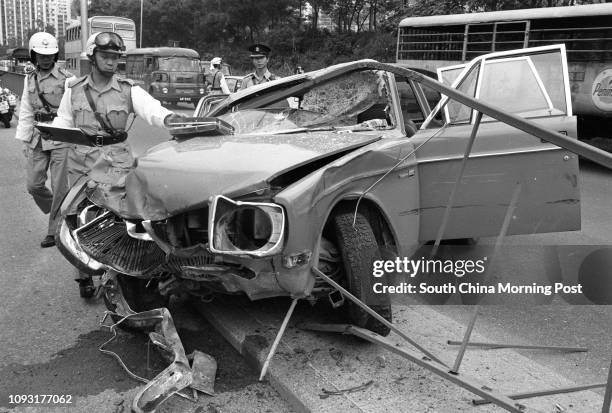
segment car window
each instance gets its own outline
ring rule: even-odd
[[[464,64],[462,65],[452,66],[438,69],[438,80],[444,84],[448,86],[452,86],[453,82],[457,79],[463,70],[467,66]]]
[[[561,52],[557,50],[550,52],[537,54],[529,56],[533,64],[538,75],[542,82],[547,94],[548,94],[554,109],[564,114],[568,114],[567,106],[567,102],[564,84],[564,73]]]
[[[412,87],[407,80],[399,80],[398,78],[397,86],[400,99],[400,104],[404,120],[409,120],[418,124],[422,123],[424,119],[424,114],[417,100],[416,96]]]
[[[234,92],[237,90],[236,86],[237,82],[237,79],[233,78],[226,78],[226,82],[229,90],[231,91],[229,92]]]
[[[456,101],[451,100],[446,107],[447,117],[451,123],[468,123],[471,118],[472,109]],[[476,90],[478,76],[480,65],[475,65],[458,86],[457,89],[470,96],[474,97]]]
[[[552,103],[530,57],[524,56],[522,57],[490,61],[485,63],[480,85],[478,98],[511,113],[527,116],[532,115],[543,114],[552,109]]]

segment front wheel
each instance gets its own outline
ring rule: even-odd
[[[333,227],[338,247],[341,253],[344,278],[346,287],[354,296],[363,301],[386,320],[392,321],[392,310],[389,295],[375,294],[372,290],[371,285],[373,264],[375,260],[381,260],[381,254],[371,226],[366,217],[358,212],[353,227],[354,212],[342,212],[333,217]],[[383,336],[387,336],[390,331],[388,327],[377,320],[350,300],[347,304],[347,313],[349,321],[356,326],[368,329]]]

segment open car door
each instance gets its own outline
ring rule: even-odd
[[[482,115],[472,108],[452,100],[445,105],[441,104],[427,118],[420,129],[433,128],[436,115],[444,117],[445,124],[436,137],[425,144],[416,154],[420,172],[421,220],[420,240],[436,239],[452,189],[461,171],[463,155],[468,147],[469,154],[443,235],[447,239],[469,236],[474,237],[497,235],[511,200],[517,192],[516,208],[507,235],[576,230],[580,229],[580,197],[578,183],[578,157],[573,153],[494,119]],[[576,121],[572,113],[566,55],[564,45],[549,46],[494,53],[478,57],[468,64],[441,69],[438,73],[441,81],[493,107],[530,120],[543,127],[576,138]],[[425,134],[418,133],[414,138],[418,140]]]

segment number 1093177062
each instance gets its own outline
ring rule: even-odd
[[[72,395],[44,394],[9,394],[9,404],[72,404]]]

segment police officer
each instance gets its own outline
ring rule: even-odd
[[[91,71],[88,75],[69,81],[58,110],[58,115],[53,122],[54,126],[69,128],[74,127],[82,129],[90,136],[92,146],[72,145],[68,154],[68,178],[71,186],[83,179],[88,180],[90,186],[96,186],[103,191],[107,198],[122,197],[124,189],[124,178],[134,165],[134,159],[127,140],[128,118],[130,114],[135,114],[154,126],[163,127],[174,118],[179,116],[163,107],[161,103],[131,81],[116,75],[118,60],[125,48],[122,38],[114,32],[100,32],[92,35],[87,41],[86,54],[91,62]],[[93,294],[93,286],[90,277],[85,274],[79,274],[81,296],[88,297]]]
[[[278,79],[279,77],[271,73],[267,68],[271,49],[267,46],[263,44],[254,44],[247,49],[251,52],[250,57],[255,70],[254,72],[249,74],[242,79],[241,90],[257,84],[263,83]]]
[[[221,70],[222,59],[220,57],[216,57],[211,60],[210,68],[212,76],[210,95],[226,94],[230,94],[230,91],[223,73]]]
[[[50,122],[55,118],[57,109],[65,89],[66,80],[74,76],[59,67],[54,63],[58,60],[58,43],[53,35],[43,32],[39,32],[32,35],[29,41],[30,60],[36,65],[35,70],[26,75],[21,100],[19,119],[15,137],[25,143],[27,189],[42,212],[49,215],[47,234],[41,243],[41,247],[46,248],[55,245],[54,238],[55,230],[57,226],[59,207],[68,189],[66,170],[66,161],[67,145],[61,142],[57,142],[41,139],[40,133],[34,126],[34,122]],[[46,186],[47,169],[50,173],[51,190]]]

